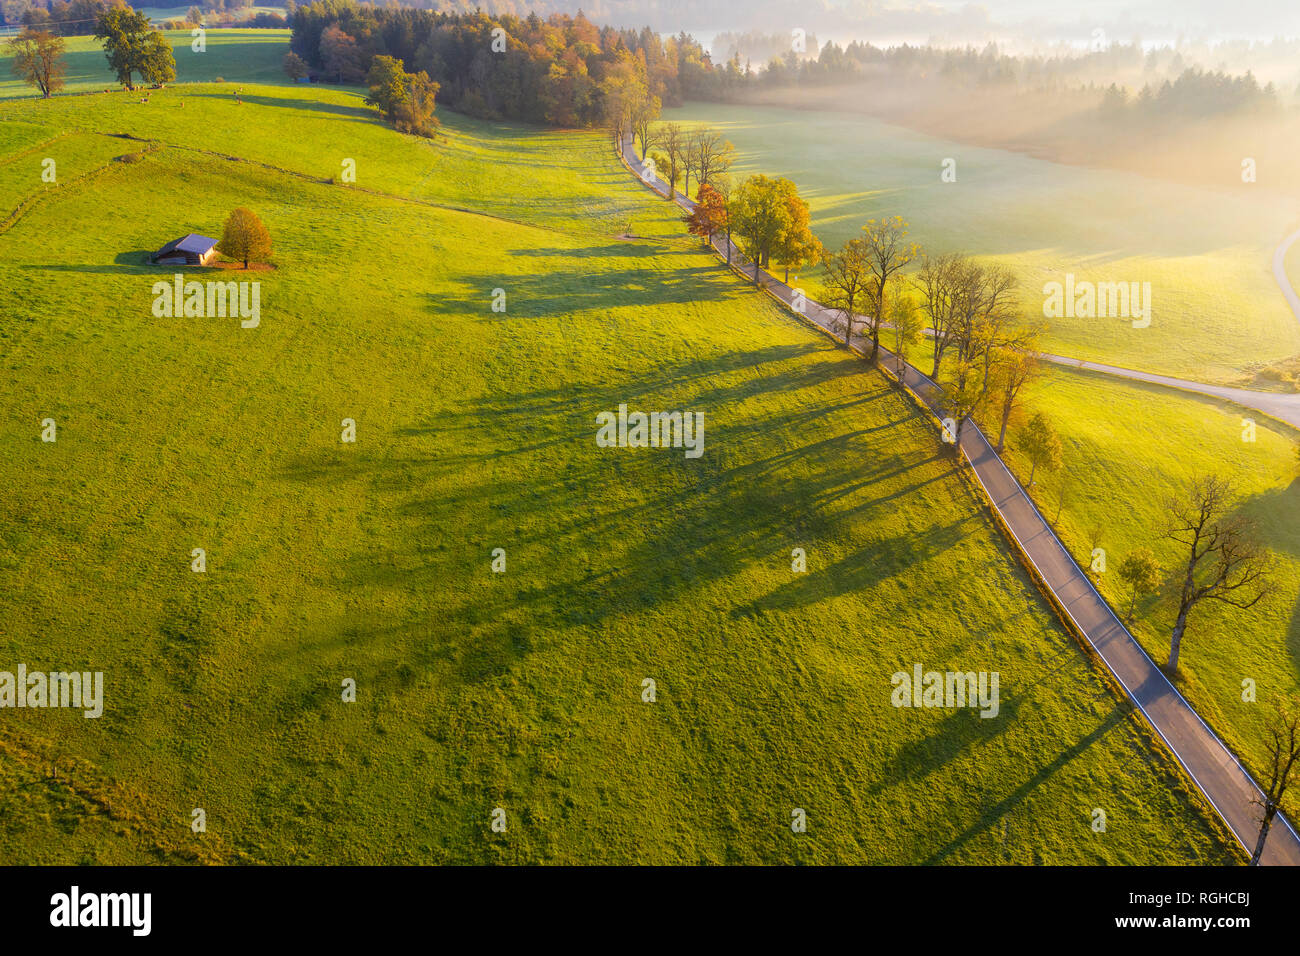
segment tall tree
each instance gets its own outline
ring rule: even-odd
[[[725,140],[718,130],[710,128],[702,128],[697,130],[694,137],[695,165],[698,180],[700,184],[710,183],[717,176],[728,171],[734,160],[735,146],[729,141]]]
[[[869,220],[863,228],[867,251],[867,259],[872,272],[872,282],[868,290],[870,301],[868,324],[872,340],[872,350],[869,358],[873,363],[878,359],[880,330],[887,307],[886,294],[891,279],[921,253],[917,243],[907,241],[907,223],[899,216],[879,220]]]
[[[1177,673],[1179,654],[1191,611],[1206,599],[1240,609],[1248,609],[1263,599],[1270,590],[1269,572],[1271,563],[1268,553],[1258,541],[1254,528],[1242,516],[1230,514],[1235,502],[1235,490],[1230,481],[1215,474],[1194,481],[1184,498],[1167,502],[1170,524],[1166,537],[1184,546],[1186,562],[1178,592],[1178,609],[1172,635],[1167,670],[1171,676]]]
[[[957,390],[973,396],[973,407],[981,406],[993,384],[999,356],[1022,349],[1033,333],[1033,329],[1018,329],[1014,324],[1014,292],[1017,282],[1010,271],[1000,266],[982,266],[968,259],[959,259],[954,272],[954,297],[952,342],[958,358],[954,368]],[[967,419],[963,418],[958,420],[958,439]]]
[[[337,24],[332,24],[323,31],[320,38],[320,60],[326,72],[335,76],[337,84],[359,82],[365,76],[362,55],[355,39]]]
[[[854,238],[846,241],[840,249],[827,257],[825,274],[822,280],[824,289],[823,298],[825,305],[837,312],[844,327],[844,340],[846,345],[851,344],[854,328],[866,297],[867,285],[872,275],[867,261],[867,252],[864,239]]]
[[[217,247],[222,254],[234,259],[243,261],[244,269],[248,268],[250,260],[263,258],[271,252],[271,241],[269,232],[257,215],[247,208],[239,207],[230,213],[224,225],[222,237]]]
[[[933,363],[929,378],[938,383],[942,359],[952,343],[957,323],[958,293],[959,276],[964,272],[960,255],[950,253],[937,256],[925,256],[916,279],[916,284],[922,294],[922,308],[930,325],[933,349]]]
[[[730,213],[732,196],[734,189],[731,177],[726,172],[712,175],[709,185],[719,197],[727,214],[726,221],[723,228],[726,232],[726,261],[729,266],[732,260],[732,218]]]
[[[426,72],[422,70],[413,74],[407,74],[408,95],[398,104],[393,124],[398,131],[429,138],[433,136],[440,123],[435,116],[436,98],[441,85],[431,80]]]
[[[1026,331],[1017,347],[1013,348],[1002,345],[995,346],[991,393],[1000,412],[1000,425],[996,448],[999,454],[1003,452],[1007,429],[1013,415],[1019,407],[1019,402],[1025,386],[1037,376],[1041,369],[1041,353],[1037,348],[1038,329]]]
[[[408,96],[407,77],[403,62],[387,55],[377,55],[372,60],[366,80],[369,92],[364,102],[379,109],[386,119],[391,122],[396,116],[397,106]]]
[[[292,80],[297,81],[308,76],[310,71],[306,62],[297,54],[291,50],[284,55],[283,62],[283,69],[287,76]]]
[[[1266,745],[1269,756],[1268,774],[1257,802],[1261,807],[1261,824],[1256,846],[1248,864],[1253,866],[1259,864],[1273,819],[1281,809],[1291,787],[1300,782],[1300,700],[1292,699],[1278,706],[1277,713],[1269,725]]]
[[[1047,471],[1057,471],[1062,463],[1062,448],[1059,436],[1051,422],[1045,414],[1038,411],[1021,431],[1017,447],[1030,459],[1031,467],[1029,486],[1035,485],[1035,473],[1040,467]]]
[[[667,182],[670,191],[675,190],[681,176],[680,170],[674,167],[668,155],[664,152],[657,150],[652,150],[649,155],[649,159],[654,165],[655,174]]]
[[[659,96],[647,94],[634,102],[631,119],[633,134],[640,142],[641,159],[645,160],[649,151],[656,143],[655,123],[660,117],[662,104]]]
[[[383,55],[377,55],[372,60],[366,82],[369,88],[366,104],[377,107],[394,127],[400,131],[430,137],[438,124],[434,117],[435,101],[438,85],[429,80],[427,73],[407,74],[402,61]]]
[[[605,75],[597,87],[601,103],[601,113],[605,127],[610,133],[616,149],[621,151],[625,139],[632,134],[634,119],[639,110],[645,109],[648,96],[643,74],[638,72],[636,61],[624,50],[622,56],[606,68]]]
[[[905,293],[892,296],[889,318],[893,333],[893,349],[895,356],[895,373],[900,385],[903,383],[908,351],[920,340],[923,324],[920,312],[914,300]]]
[[[36,87],[44,98],[48,98],[63,87],[67,67],[63,59],[65,44],[63,39],[48,32],[26,28],[7,42],[12,55],[11,69],[14,75],[23,82]]]
[[[138,68],[144,81],[155,86],[162,86],[176,79],[176,64],[171,46],[162,32],[154,30],[146,37]]]
[[[711,185],[705,184],[700,187],[696,203],[691,213],[683,219],[691,234],[701,237],[706,245],[711,245],[713,235],[727,226],[728,214],[726,204],[721,195]]]
[[[777,180],[782,184],[788,209],[788,225],[770,253],[785,267],[784,281],[788,284],[790,268],[800,269],[820,262],[826,254],[823,245],[811,230],[810,210],[807,203],[799,197],[794,185],[789,179]]]
[[[771,251],[780,241],[789,224],[790,207],[787,198],[787,190],[780,179],[774,179],[760,174],[748,177],[736,190],[729,205],[734,232],[739,238],[742,247],[754,264],[753,280],[758,284],[760,265],[768,259]]]
[[[687,134],[678,123],[669,122],[661,124],[658,128],[658,142],[668,162],[670,188],[667,195],[670,202],[676,197],[676,184],[679,179],[684,165],[688,141]]]
[[[141,71],[149,35],[154,32],[147,15],[130,7],[108,7],[98,14],[94,36],[102,41],[107,59],[120,85],[133,90],[133,74]]]

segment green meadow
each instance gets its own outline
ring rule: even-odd
[[[3,179],[7,203],[39,195],[0,237],[0,356],[9,385],[0,394],[0,666],[105,671],[105,716],[93,721],[65,711],[6,711],[0,724],[0,856],[6,862],[555,862],[1220,863],[1240,860],[1217,820],[1053,616],[1007,548],[973,485],[941,454],[933,423],[884,379],[736,279],[683,233],[677,216],[619,169],[598,133],[557,133],[443,117],[444,137],[430,144],[384,130],[352,91],[247,84],[238,104],[226,85],[178,85],[149,98],[120,93],[0,102],[0,168],[29,169],[30,181]],[[254,208],[274,237],[269,270],[190,274],[261,283],[261,321],[155,317],[148,251],[189,230],[214,235],[233,206]],[[619,407],[705,412],[705,455],[597,447],[594,415]],[[913,667],[1000,672],[1000,714],[892,707],[891,674]],[[94,140],[125,132],[157,146],[134,163],[105,160],[95,173],[47,188],[38,178],[48,132],[59,169],[86,169]],[[356,185],[336,183],[344,157],[356,160]],[[1107,810],[1107,832],[1091,832],[1093,808]],[[207,833],[190,833],[193,809],[206,811]],[[791,832],[793,809],[807,811],[808,832]],[[44,418],[57,421],[57,442],[39,440]],[[205,549],[206,572],[191,571],[192,549]],[[356,422],[356,443],[340,441],[344,418]],[[506,832],[490,829],[493,809],[506,811]],[[807,572],[792,570],[794,548],[807,552]]]
[[[1107,551],[1107,572],[1091,575],[1105,597],[1123,616],[1132,598],[1116,571],[1125,554],[1139,547],[1150,547],[1167,572],[1174,572],[1185,558],[1179,545],[1162,537],[1168,523],[1166,503],[1199,475],[1218,474],[1232,478],[1240,495],[1239,511],[1254,522],[1274,559],[1274,593],[1262,604],[1245,611],[1206,601],[1193,611],[1180,658],[1180,688],[1196,708],[1258,775],[1268,767],[1263,743],[1271,701],[1300,693],[1300,484],[1295,430],[1223,402],[1142,383],[1124,383],[1088,373],[1054,369],[1033,386],[1025,400],[1027,409],[1046,412],[1062,435],[1063,467],[1056,475],[1040,475],[1033,496],[1081,565],[1088,567],[1094,546]],[[1166,591],[1137,602],[1133,633],[1157,662],[1166,662],[1176,606]],[[1028,460],[1015,449],[1009,441],[1008,461],[1025,483],[1030,472]],[[1255,681],[1258,702],[1242,701],[1244,679]],[[1256,421],[1254,442],[1243,441],[1243,418]]]
[[[190,31],[163,31],[173,48],[178,80],[185,82],[212,82],[221,79],[230,81],[291,84],[283,72],[282,59],[288,48],[289,30],[243,29],[213,29],[206,32],[204,51],[193,50],[195,39]],[[65,37],[67,70],[64,95],[116,89],[116,80],[108,68],[102,46],[92,36]],[[17,80],[10,71],[7,57],[0,56],[0,98],[32,98],[35,91]],[[179,8],[179,17],[189,8]]]
[[[961,251],[1011,267],[1020,279],[1022,314],[1042,320],[1045,283],[1063,282],[1067,273],[1082,281],[1151,283],[1151,326],[1135,330],[1128,318],[1052,318],[1046,348],[1060,354],[1212,382],[1235,383],[1251,380],[1257,367],[1300,354],[1300,325],[1276,287],[1270,267],[1275,246],[1300,226],[1297,210],[1261,184],[1242,184],[1239,169],[1226,169],[1223,187],[1213,190],[1178,185],[1130,173],[1061,165],[1010,152],[973,147],[921,134],[857,114],[696,104],[664,112],[667,120],[716,126],[737,145],[736,176],[759,172],[792,178],[811,205],[814,231],[830,248],[837,248],[869,219],[900,214],[910,225],[912,238],[931,252]],[[941,182],[942,163],[955,160],[956,182]]]

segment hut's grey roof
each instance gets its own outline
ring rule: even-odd
[[[156,252],[154,257],[160,257],[176,251],[195,254],[201,256],[205,255],[216,245],[217,240],[197,234],[189,234],[170,242]]]

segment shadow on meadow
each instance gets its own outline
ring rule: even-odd
[[[925,860],[925,865],[943,864],[955,853],[1007,815],[1059,771],[1115,730],[1128,717],[1127,705],[1116,704],[1109,710],[1104,719],[1085,736],[1066,747],[1024,779],[1002,799],[984,809],[977,820]],[[981,720],[978,716],[957,710],[946,720]]]
[[[920,416],[884,380],[853,362],[818,358],[829,346],[771,346],[691,361],[633,381],[489,395],[398,433],[423,449],[420,456],[297,461],[286,474],[288,480],[314,482],[353,477],[361,468],[376,500],[408,521],[421,540],[400,553],[360,553],[341,568],[337,585],[346,590],[388,587],[461,591],[455,610],[436,622],[410,622],[421,664],[453,659],[465,681],[501,676],[529,651],[533,640],[576,626],[601,626],[626,615],[668,607],[757,564],[788,565],[790,548],[808,540],[841,540],[847,510],[855,517],[951,476],[951,467],[933,455],[912,462],[892,449],[891,430]],[[595,412],[616,409],[621,402],[632,408],[706,410],[705,456],[689,461],[679,448],[657,452],[596,447]],[[909,550],[868,548],[842,562],[843,570],[825,578],[834,594],[864,589],[961,540],[957,527],[926,532]],[[891,402],[889,423],[854,429],[850,416],[868,403]],[[488,575],[488,551],[469,541],[500,542],[510,556],[510,575]],[[781,591],[770,606],[734,604],[740,615],[787,609],[802,591]],[[807,405],[770,402],[770,398],[810,391]]]
[[[159,266],[149,262],[149,258],[155,250],[133,250],[119,253],[113,257],[112,263],[56,264],[47,264],[24,266],[18,267],[25,272],[65,272],[89,274],[126,275],[155,275],[160,278],[167,278],[178,270],[206,272],[211,270],[194,267]]]
[[[382,115],[373,108],[362,106],[350,106],[313,99],[267,96],[244,92],[236,93],[242,86],[237,81],[224,84],[228,89],[199,92],[184,90],[184,96],[196,100],[217,100],[228,101],[241,100],[244,104],[290,110],[296,117],[302,113],[324,113],[357,121],[382,125]],[[326,89],[342,89],[326,85]]]
[[[454,290],[428,295],[429,310],[435,314],[481,315],[484,322],[504,322],[551,317],[587,310],[606,310],[732,300],[751,293],[733,284],[722,285],[720,268],[712,264],[690,265],[667,269],[639,267],[610,268],[606,261],[588,270],[582,267],[583,260],[596,259],[615,261],[620,257],[669,256],[678,251],[647,246],[616,243],[591,249],[510,250],[509,256],[551,256],[575,260],[575,266],[567,271],[554,264],[534,274],[508,276],[495,273],[456,277]],[[490,307],[496,287],[507,292],[507,312],[491,313]]]
[[[1300,560],[1300,478],[1296,478],[1285,488],[1275,488],[1267,492],[1253,496],[1241,504],[1238,513],[1254,523],[1265,545],[1275,553]],[[1286,635],[1286,647],[1296,673],[1300,677],[1300,595],[1280,589],[1266,600],[1291,603],[1292,609]]]

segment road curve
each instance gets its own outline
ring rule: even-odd
[[[1023,553],[1055,599],[1247,852],[1253,850],[1259,827],[1260,788],[1231,751],[1205,723],[1123,625],[1072,557],[979,428],[970,422],[963,430],[961,448],[989,499]],[[1261,862],[1271,865],[1300,865],[1300,836],[1281,813],[1273,823]],[[936,410],[942,389],[912,365],[904,364],[901,378],[932,410]],[[802,314],[831,335],[837,314],[806,297]],[[1126,377],[1166,384],[1180,380],[1083,363],[1063,358],[1059,361]],[[765,273],[768,291],[793,310],[794,289]],[[634,176],[639,165],[630,139],[623,144],[622,159]],[[728,240],[723,235],[713,246],[725,258]],[[747,263],[733,245],[731,261],[741,267]],[[688,211],[694,205],[688,198],[676,196],[677,205]],[[882,347],[882,360],[897,368],[895,358]],[[637,178],[663,196],[662,184]],[[865,346],[870,343],[857,335],[854,345]],[[1190,383],[1201,389],[1217,387]]]
[[[1051,354],[1043,354],[1045,359],[1055,364],[1132,380],[1150,383],[1231,401],[1248,409],[1255,410],[1300,429],[1300,393],[1277,393],[1214,385]]]
[[[1273,271],[1276,280],[1294,315],[1300,321],[1300,298],[1292,286],[1285,268],[1285,260],[1290,247],[1300,239],[1300,230],[1285,238],[1275,251],[1273,262]]]

